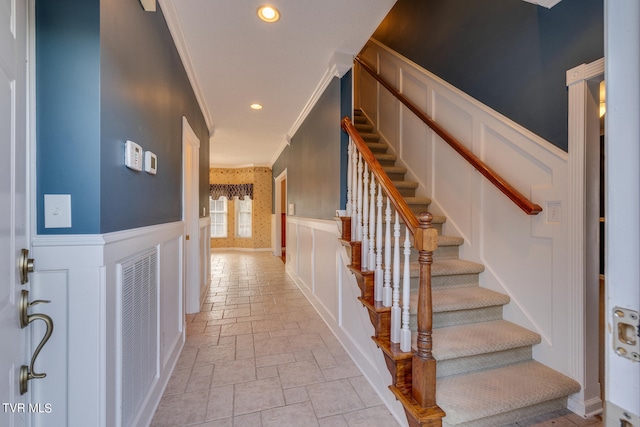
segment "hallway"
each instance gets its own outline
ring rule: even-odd
[[[205,427],[240,426],[284,427],[289,426],[368,426],[393,427],[397,423],[354,363],[311,305],[286,273],[282,261],[267,252],[250,253],[229,251],[212,253],[212,285],[200,313],[187,316],[187,341],[152,422],[152,427],[199,426]]]
[[[202,427],[295,427],[306,426],[349,427],[394,427],[398,424],[341,345],[288,275],[280,258],[264,252],[215,251],[211,257],[212,284],[200,313],[187,316],[187,341],[151,424],[155,427],[197,426]],[[585,420],[566,409],[520,422],[509,427],[573,427],[580,426],[601,427],[603,422],[598,418]]]

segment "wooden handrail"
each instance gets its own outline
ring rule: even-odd
[[[411,210],[406,202],[371,151],[349,118],[350,117],[344,117],[341,122],[342,129],[350,136],[364,160],[368,163],[370,171],[373,172],[382,188],[397,212],[412,234],[414,233],[419,224],[415,214]]]
[[[532,202],[523,195],[503,178],[478,158],[468,149],[464,146],[454,137],[423,112],[414,104],[385,80],[374,70],[359,57],[355,57],[355,61],[366,71],[401,102],[473,166],[477,170],[484,176],[528,215],[536,215],[542,211],[542,207]]]

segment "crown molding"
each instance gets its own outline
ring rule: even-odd
[[[551,8],[560,2],[562,0],[524,0],[524,1],[538,5],[545,7],[550,9]]]
[[[198,103],[205,120],[210,136],[214,132],[214,128],[210,112],[205,101],[205,97],[199,84],[197,78],[190,56],[189,52],[182,28],[179,21],[173,0],[157,0],[160,5],[163,14],[177,50],[181,59],[189,80],[191,84]]]

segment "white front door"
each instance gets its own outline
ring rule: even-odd
[[[0,426],[21,426],[25,424],[28,408],[28,399],[20,393],[19,374],[22,364],[29,364],[26,349],[26,330],[20,327],[18,308],[21,291],[29,288],[29,283],[22,285],[18,268],[22,248],[29,249],[29,228],[27,178],[27,159],[26,114],[27,108],[26,71],[27,39],[26,0],[0,2],[0,347]]]
[[[605,220],[606,258],[605,265],[606,295],[605,380],[606,414],[606,427],[640,427],[640,367],[638,331],[640,327],[638,317],[640,310],[640,223],[639,219],[640,197],[640,70],[640,3],[636,0],[605,0],[605,66],[607,115],[606,120],[606,203]],[[627,344],[634,349],[625,350]]]

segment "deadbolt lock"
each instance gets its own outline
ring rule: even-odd
[[[28,274],[34,271],[35,266],[34,259],[28,257],[29,253],[28,249],[22,249],[21,254],[19,261],[20,280],[23,285],[27,283],[29,279],[28,278]]]

